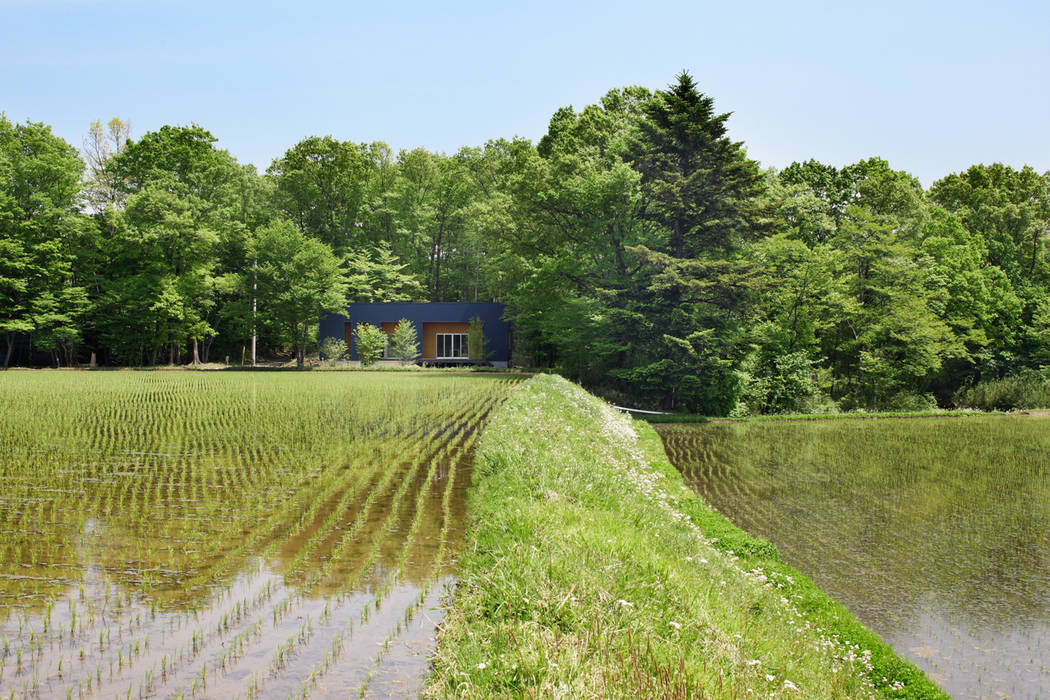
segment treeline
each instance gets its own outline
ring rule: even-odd
[[[596,105],[558,110],[540,143],[502,139],[447,155],[311,137],[293,146],[262,175],[238,163],[202,127],[166,127],[131,141],[125,123],[93,124],[82,155],[43,125],[0,122],[0,321],[9,362],[15,347],[47,352],[54,364],[83,363],[92,352],[105,364],[152,364],[241,355],[255,329],[266,353],[309,353],[320,314],[354,300],[505,301],[515,329],[516,352],[528,364],[551,366],[591,387],[649,405],[714,414],[949,406],[968,386],[1005,377],[1044,377],[1050,362],[1050,174],[981,164],[922,188],[915,178],[875,157],[840,169],[812,161],[764,172],[726,132],[726,119],[685,72],[664,92],[633,87],[611,91]]]

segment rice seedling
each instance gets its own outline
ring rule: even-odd
[[[1046,563],[1050,558],[1050,419],[1034,415],[837,421],[656,426],[671,460],[698,493],[742,528],[773,543],[784,561],[804,572],[905,657],[926,670],[949,694],[961,696],[1045,696],[1050,694],[1050,676],[1031,660],[1050,658],[1050,603]],[[723,539],[725,548],[736,548],[731,536]]]
[[[427,577],[404,580],[410,557],[431,553],[418,543],[420,532],[440,532],[439,560],[457,549],[456,531],[446,524],[463,506],[451,505],[444,470],[469,463],[472,439],[490,411],[517,386],[514,377],[429,374],[398,376],[113,373],[10,373],[0,376],[0,635],[0,692],[27,697],[57,683],[83,697],[127,696],[132,692],[177,696],[204,692],[220,696],[307,693],[324,677],[347,678],[345,688],[356,688],[367,672],[341,652],[363,628],[357,621],[364,606],[392,640],[400,631],[412,608],[405,607],[440,569],[426,558]],[[412,594],[387,610],[385,602],[403,584]],[[269,646],[271,661],[258,662]]]

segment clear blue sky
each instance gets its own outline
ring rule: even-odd
[[[42,121],[79,148],[91,119],[118,116],[131,122],[134,138],[165,124],[199,123],[218,137],[220,146],[262,170],[300,138],[327,134],[349,141],[383,140],[395,148],[423,147],[448,153],[498,137],[541,137],[554,110],[569,104],[581,109],[611,88],[635,84],[655,89],[666,87],[680,70],[688,69],[719,110],[732,112],[730,131],[763,165],[779,167],[811,157],[838,166],[876,155],[929,183],[981,161],[1050,170],[1050,3],[1045,0],[984,2],[863,2],[492,2],[170,2],[166,0],[0,0],[0,108],[13,121]]]

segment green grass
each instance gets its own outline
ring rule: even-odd
[[[660,439],[646,423],[631,420],[563,379],[543,374],[532,379],[500,408],[485,432],[476,456],[471,521],[460,564],[460,579],[442,631],[426,694],[431,697],[842,697],[945,697],[917,668],[904,661],[803,576],[780,562],[774,546],[741,532],[692,493],[665,457]]]

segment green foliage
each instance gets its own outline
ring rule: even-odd
[[[961,173],[950,175],[934,183],[930,190],[931,198],[950,212],[956,213],[970,232],[980,235],[988,249],[988,261],[1003,271],[1015,286],[1046,280],[1049,273],[1046,242],[1047,232],[1050,228],[1050,173],[1041,175],[1028,166],[1018,170],[999,163],[989,165],[976,165]]]
[[[820,406],[820,393],[812,360],[806,352],[791,352],[770,357],[756,354],[741,364],[743,386],[738,404],[733,408],[732,415],[747,415],[759,413],[798,413],[815,412]]]
[[[374,166],[364,145],[338,141],[330,136],[306,138],[291,148],[280,158],[274,161],[268,171],[276,185],[276,202],[281,211],[306,234],[328,245],[340,256],[357,247],[362,241],[358,224],[367,200],[368,175]]]
[[[415,326],[409,319],[401,318],[389,339],[391,355],[403,362],[413,361],[419,354],[418,334]]]
[[[104,207],[96,214],[102,237],[86,250],[86,277],[95,285],[100,296],[89,323],[93,334],[122,361],[155,363],[165,349],[170,362],[175,362],[187,342],[206,359],[210,343],[233,313],[244,313],[249,306],[232,280],[244,268],[248,225],[258,224],[257,203],[251,203],[253,174],[240,167],[229,154],[214,147],[215,137],[200,127],[164,127],[135,141],[127,140],[104,160],[92,163],[97,177],[102,177]]]
[[[72,146],[51,133],[50,127],[39,123],[12,124],[0,113],[0,332],[6,340],[3,367],[8,367],[16,334],[30,334],[39,346],[52,352],[54,363],[72,363],[80,336],[80,320],[89,305],[86,290],[79,284],[74,272],[74,245],[78,239],[89,231],[90,225],[78,211],[83,164]]]
[[[969,408],[990,411],[1000,411],[1050,408],[1050,378],[1046,374],[1034,371],[998,379],[985,380],[962,388],[955,393],[954,403],[961,408]]]
[[[343,279],[338,260],[326,244],[303,235],[289,220],[278,220],[258,230],[252,245],[253,256],[259,265],[253,277],[257,290],[260,323],[278,338],[295,346],[298,366],[303,365],[308,344],[315,340],[317,324],[323,314],[344,309],[346,302],[346,284]]]
[[[349,296],[352,300],[360,302],[385,302],[414,301],[423,297],[423,288],[412,274],[405,272],[407,265],[398,263],[392,252],[385,248],[373,248],[354,251],[346,255],[343,264],[345,269]]]
[[[323,359],[333,364],[344,357],[347,351],[345,341],[334,337],[325,337],[319,344],[319,352]]]
[[[488,355],[487,348],[487,340],[484,333],[483,324],[480,318],[476,316],[470,319],[469,329],[467,334],[468,338],[468,359],[473,364],[479,365],[485,363]]]
[[[359,359],[362,366],[370,366],[382,357],[387,340],[387,336],[380,327],[365,323],[357,323],[354,329],[354,339]]]
[[[293,351],[301,362],[319,311],[303,312],[300,322],[275,311],[272,269],[256,270],[255,238],[280,220],[331,252],[339,266],[327,285],[352,302],[503,300],[514,329],[516,355],[641,405],[716,414],[842,408],[872,410],[927,404],[929,395],[946,406],[960,387],[1050,365],[1050,175],[998,164],[978,165],[941,179],[925,193],[915,178],[874,157],[838,168],[811,160],[764,173],[728,135],[729,119],[684,71],[664,91],[633,87],[611,90],[594,105],[556,110],[540,143],[503,138],[447,155],[311,136],[294,145],[262,177],[215,146],[215,137],[201,126],[165,126],[134,140],[125,121],[94,122],[86,140],[87,178],[75,153],[41,125],[0,123],[0,328],[9,356],[17,341],[52,353],[52,362],[72,363],[90,351],[109,363],[179,362],[189,346],[206,361],[213,344],[241,353],[256,334],[263,354]]]
[[[644,108],[646,118],[638,123],[638,135],[631,145],[632,162],[640,173],[648,201],[647,216],[664,227],[671,234],[667,252],[677,258],[708,255],[715,251],[730,253],[751,231],[749,208],[752,197],[758,193],[761,181],[756,163],[748,159],[742,145],[728,140],[726,123],[730,114],[715,114],[713,98],[700,93],[688,72],[683,71],[669,89],[658,92]]]

